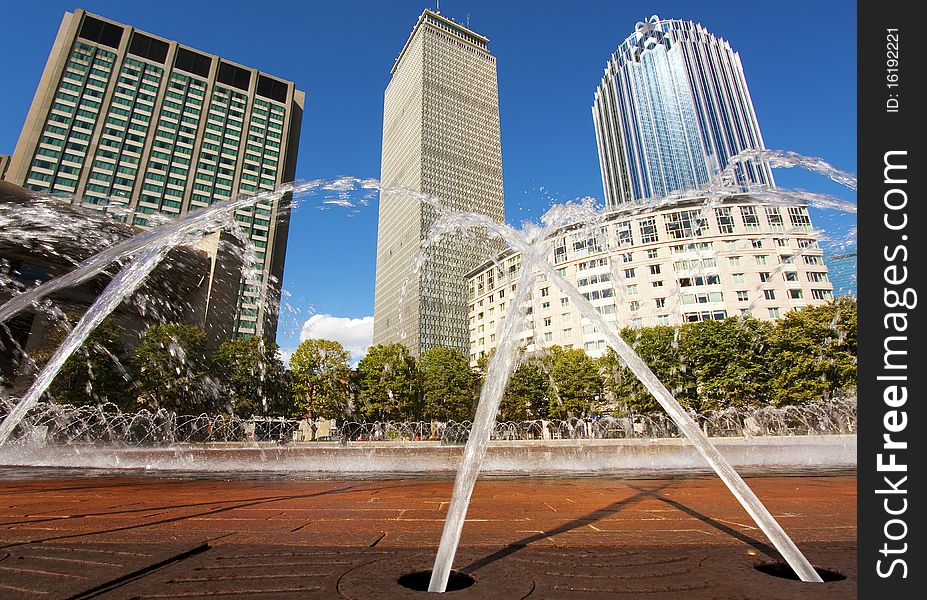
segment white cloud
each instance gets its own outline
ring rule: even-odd
[[[279,348],[279,354],[280,358],[285,365],[289,366],[290,359],[295,351],[295,348]]]
[[[342,198],[340,199],[336,199],[326,200],[322,202],[322,204],[329,205],[344,207],[354,207],[354,203],[347,199]]]
[[[326,314],[315,314],[303,323],[300,335],[300,342],[309,339],[324,339],[338,341],[352,355],[352,359],[355,363],[365,355],[372,342],[373,323],[374,319],[371,315],[360,318],[338,317]]]

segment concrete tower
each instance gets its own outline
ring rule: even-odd
[[[495,58],[487,50],[488,39],[433,11],[424,10],[393,67],[392,78],[385,91],[381,179],[382,187],[379,212],[373,344],[404,343],[415,356],[433,347],[452,347],[468,353],[469,342],[466,274],[501,249],[503,244],[482,235],[456,236],[434,246],[423,269],[413,275],[413,263],[436,216],[435,210],[402,189],[433,196],[450,209],[482,213],[502,223],[504,218],[500,129]]]

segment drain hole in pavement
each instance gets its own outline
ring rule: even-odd
[[[781,578],[798,581],[800,578],[788,564],[784,562],[774,562],[755,565],[755,569],[765,574]],[[824,582],[832,582],[845,580],[846,576],[840,573],[814,566],[815,569]]]
[[[411,590],[427,592],[432,574],[432,570],[426,570],[409,573],[401,576],[397,581],[401,586]],[[475,582],[474,578],[468,574],[451,569],[445,592],[451,592],[468,588],[472,586]]]

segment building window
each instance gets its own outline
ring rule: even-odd
[[[803,297],[803,291],[800,289],[789,289],[788,291],[790,299],[802,299]]]
[[[658,249],[654,248],[653,249],[649,249],[645,252],[647,252],[647,258],[649,259],[653,259],[658,257]]]
[[[632,231],[630,222],[623,222],[616,225],[616,230],[618,238],[618,247],[633,245]]]
[[[734,222],[730,207],[721,207],[715,209],[716,217],[718,224],[720,233],[725,234],[729,234],[734,233]]]
[[[766,289],[768,290],[764,290],[764,296],[766,300],[775,300],[775,290]]]
[[[800,231],[811,231],[811,222],[808,213],[807,207],[803,206],[793,207],[788,207],[788,212],[793,228]]]
[[[754,231],[759,229],[759,221],[755,206],[751,206],[741,206],[740,209],[744,225],[747,231]]]
[[[683,239],[689,237],[697,236],[709,233],[709,229],[707,219],[697,210],[688,210],[668,214],[665,218],[665,225],[667,232],[672,239]]]
[[[661,273],[661,267],[658,263],[657,265],[650,265],[649,269],[652,275],[656,275]]]
[[[748,301],[748,292],[746,291],[737,291],[737,300],[741,302],[745,302]]]
[[[639,225],[641,237],[641,241],[643,244],[657,242],[658,240],[658,236],[655,218],[650,217],[639,220]]]
[[[765,210],[768,221],[771,229],[775,231],[781,231],[784,229],[782,216],[779,207],[766,207]]]
[[[655,307],[656,309],[660,309],[665,307],[665,298],[655,298]]]
[[[824,272],[808,272],[807,277],[808,281],[817,283],[822,282],[828,282],[829,278],[828,273]]]
[[[768,313],[770,318],[779,318],[780,316],[780,312],[779,308],[772,307],[774,308],[768,308]]]

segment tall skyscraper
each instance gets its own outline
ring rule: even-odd
[[[404,343],[415,356],[433,347],[452,347],[468,353],[469,342],[466,274],[501,249],[501,244],[482,235],[453,237],[433,247],[423,271],[412,276],[413,262],[436,215],[435,209],[410,196],[390,191],[404,188],[436,197],[448,208],[485,214],[502,223],[504,219],[500,129],[495,58],[487,50],[488,39],[434,11],[424,10],[394,64],[385,94],[381,174],[382,191],[379,211],[373,344]]]
[[[294,179],[304,96],[292,83],[81,10],[65,13],[5,178],[26,188],[77,198],[82,204],[104,210],[119,207],[128,210],[130,224],[144,227],[150,224],[144,214],[176,217],[223,200],[267,190]],[[235,219],[257,247],[256,277],[242,280],[232,331],[241,336],[260,335],[272,340],[275,336],[288,229],[289,196],[236,212]]]
[[[739,56],[723,38],[719,39],[702,26],[689,21],[665,20],[653,15],[647,22],[638,23],[635,32],[622,43],[611,57],[595,96],[593,111],[604,191],[608,207],[615,207],[624,202],[662,196],[678,190],[692,189],[706,182],[724,168],[732,157],[747,149],[763,149],[764,145]],[[738,164],[735,169],[736,182],[744,189],[775,185],[768,164],[749,160]]]

